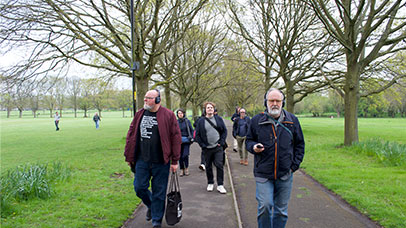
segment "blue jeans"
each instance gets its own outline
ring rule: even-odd
[[[165,203],[167,186],[169,174],[170,163],[166,164],[161,164],[142,161],[141,159],[138,159],[136,163],[136,170],[134,182],[134,189],[136,190],[136,194],[151,211],[152,221],[153,224],[161,223],[164,215],[165,209]],[[150,185],[150,179],[151,181],[151,186],[152,192],[148,189]]]
[[[97,130],[99,127],[99,120],[97,120],[96,122],[95,120],[96,128]]]
[[[286,180],[268,180],[264,182],[256,181],[256,198],[258,202],[258,215],[257,213],[258,228],[284,228],[287,222],[288,218],[288,204],[290,197],[292,186],[293,178],[293,174]]]

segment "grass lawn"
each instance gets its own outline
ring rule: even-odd
[[[385,227],[406,227],[406,167],[385,166],[374,158],[359,154],[350,148],[341,146],[343,142],[344,130],[344,119],[312,118],[302,118],[300,119],[306,142],[306,151],[304,161],[301,166],[305,171],[331,190],[342,196],[348,202],[356,207],[362,212]],[[389,141],[395,141],[402,144],[406,144],[406,119],[359,119],[359,136],[361,141],[371,138],[380,138]]]
[[[56,132],[53,119],[43,118],[1,119],[1,171],[3,175],[6,170],[28,163],[35,164],[43,164],[59,161],[68,166],[72,169],[72,176],[68,181],[54,186],[55,195],[47,200],[33,200],[16,203],[12,205],[16,210],[16,214],[1,220],[1,227],[120,227],[123,223],[132,213],[140,201],[135,195],[132,185],[133,175],[124,161],[123,150],[127,133],[131,118],[122,118],[118,111],[115,118],[113,114],[105,114],[110,117],[102,118],[99,131],[95,129],[95,125],[91,118],[61,118],[60,125],[60,131]]]
[[[104,112],[99,131],[97,131],[91,118],[75,118],[70,114],[61,118],[60,131],[56,133],[53,120],[44,114],[36,120],[25,114],[21,120],[15,117],[8,119],[4,118],[4,111],[1,115],[1,171],[2,175],[8,170],[24,164],[43,164],[59,161],[71,168],[73,176],[67,181],[53,186],[54,196],[45,200],[38,199],[13,203],[16,213],[1,220],[1,227],[120,227],[140,202],[133,190],[132,184],[133,176],[124,160],[123,153],[125,137],[132,118],[122,118],[122,112]],[[343,140],[344,120],[339,118],[300,118],[306,141],[306,154],[301,168],[363,212],[386,227],[406,227],[406,167],[385,166],[372,157],[357,153],[349,147],[341,147]],[[386,140],[406,144],[406,119],[359,119],[359,132],[360,140],[379,137]],[[94,111],[88,115],[93,116]]]

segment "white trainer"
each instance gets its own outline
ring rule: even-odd
[[[201,171],[205,171],[205,166],[206,165],[202,164],[199,166],[199,168]]]
[[[208,184],[207,189],[208,193],[209,192],[213,191],[214,187],[214,185],[212,184]]]
[[[226,194],[227,192],[223,185],[220,185],[217,187],[217,191],[221,193],[222,194]]]

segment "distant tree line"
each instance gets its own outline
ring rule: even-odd
[[[123,118],[125,110],[132,110],[132,90],[123,90],[115,88],[112,83],[108,83],[100,79],[62,78],[50,77],[41,84],[33,83],[29,80],[24,81],[22,85],[17,86],[13,85],[2,84],[1,103],[1,110],[7,111],[7,118],[10,117],[10,111],[18,109],[20,119],[24,110],[31,110],[35,119],[39,110],[48,110],[50,118],[57,109],[62,117],[65,110],[70,109],[74,111],[74,118],[78,117],[78,109],[83,111],[83,117],[88,117],[88,110],[96,109],[101,116],[103,110],[111,109],[123,111]]]

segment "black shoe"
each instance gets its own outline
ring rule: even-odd
[[[233,149],[234,152],[239,152],[235,149]]]
[[[148,209],[147,213],[146,214],[146,220],[149,221],[152,219],[151,213],[151,209]]]

